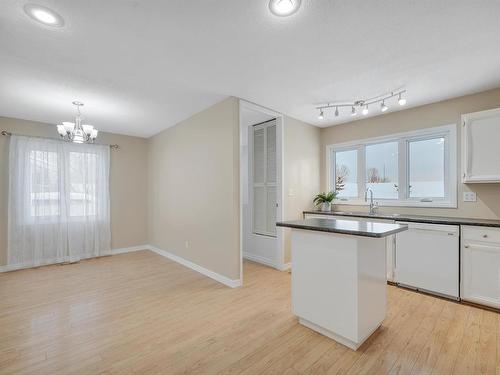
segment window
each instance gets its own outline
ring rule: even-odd
[[[69,157],[67,163],[67,170],[61,170],[58,152],[37,150],[31,150],[29,155],[29,187],[31,200],[30,205],[30,217],[51,217],[61,215],[61,204],[67,197],[69,202],[69,215],[73,217],[92,216],[96,215],[97,199],[97,188],[98,154],[86,152],[69,152]],[[63,184],[67,176],[69,185]]]
[[[58,156],[56,152],[37,150],[31,150],[29,153],[29,159],[30,197],[29,212],[32,217],[56,216],[60,214],[60,207],[59,203],[60,199],[59,184],[59,165]]]
[[[374,198],[380,205],[399,206],[456,207],[456,180],[456,125],[449,125],[373,139],[365,140],[361,142],[327,146],[328,180],[329,190],[335,190],[339,193],[337,199],[348,204],[364,204],[364,194],[367,188],[372,189]]]
[[[94,153],[70,152],[69,165],[69,174],[70,190],[69,194],[70,208],[70,216],[75,217],[88,216],[92,216],[96,215],[97,201],[97,191],[96,187],[98,166],[98,161],[97,154]]]
[[[393,141],[376,144],[366,146],[365,153],[365,163],[366,187],[372,189],[374,198],[385,199],[398,199],[398,142]]]
[[[410,198],[445,198],[445,137],[438,137],[429,139],[410,141],[408,142],[409,154],[408,158],[409,194]]]
[[[339,192],[339,197],[358,197],[357,170],[357,149],[353,150],[337,151],[334,153],[335,167],[335,190]]]
[[[109,146],[93,144],[77,144],[49,139],[11,135],[9,142],[9,193],[8,234],[9,242],[8,265],[41,265],[68,261],[108,254],[110,250],[111,239],[109,208]]]

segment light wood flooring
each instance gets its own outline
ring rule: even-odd
[[[388,312],[382,326],[356,353],[300,325],[290,311],[290,274],[245,261],[245,287],[231,289],[149,251],[144,251],[79,262],[71,265],[52,266],[0,274],[0,374],[313,374],[500,374],[500,314],[388,286]]]

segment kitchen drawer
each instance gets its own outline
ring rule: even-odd
[[[475,226],[462,226],[462,241],[465,242],[470,241],[474,241],[500,244],[500,228],[495,228]]]

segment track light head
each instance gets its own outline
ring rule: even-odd
[[[351,116],[356,116],[357,114],[356,110],[354,106],[352,106],[351,112]]]
[[[339,116],[339,112],[338,107],[337,105],[335,112],[335,117],[338,117]]]
[[[388,107],[385,103],[385,101],[382,101],[381,106],[381,112],[384,112],[388,110]]]
[[[402,106],[406,105],[407,101],[406,99],[402,97],[402,93],[400,93],[398,97],[398,102],[400,106]]]
[[[321,108],[318,116],[319,121],[320,120],[323,120],[324,118],[324,114],[322,109]]]
[[[367,116],[369,112],[368,105],[367,105],[363,108],[362,113],[362,114],[366,116],[366,114]]]

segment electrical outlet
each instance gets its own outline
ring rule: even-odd
[[[186,249],[190,247],[190,245],[189,241],[186,240],[185,243],[185,247]]]
[[[463,195],[463,201],[466,202],[476,202],[477,200],[477,194],[474,192],[464,192]]]
[[[289,188],[288,191],[288,196],[290,197],[292,197],[296,194],[295,193],[293,188]]]

